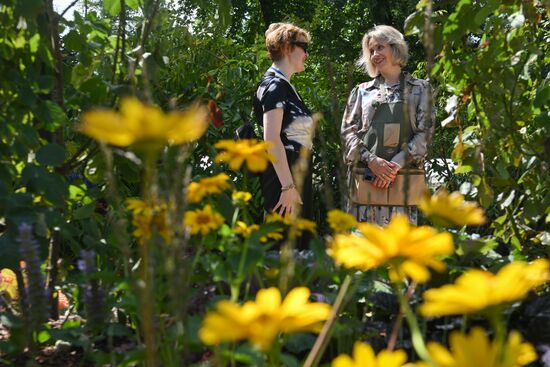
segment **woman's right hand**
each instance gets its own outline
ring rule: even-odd
[[[303,203],[299,194],[296,188],[292,188],[281,192],[280,198],[278,202],[275,206],[273,210],[281,215],[289,215],[292,213],[297,211],[298,205],[302,205]]]
[[[375,180],[375,186],[380,188],[384,188],[388,187],[390,183],[394,181],[399,170],[399,165],[393,162],[377,157],[370,162],[368,166],[377,178],[379,180]],[[385,185],[381,185],[383,180],[384,184]]]

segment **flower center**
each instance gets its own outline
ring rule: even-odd
[[[200,225],[203,225],[208,224],[211,222],[211,218],[209,215],[205,214],[198,214],[196,218],[196,222]]]

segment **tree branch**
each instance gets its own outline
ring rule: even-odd
[[[74,0],[70,5],[65,8],[66,9],[62,11],[64,12],[61,12],[60,16],[61,18],[64,17],[65,13],[76,4],[79,0]]]

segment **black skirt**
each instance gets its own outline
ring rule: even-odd
[[[261,183],[262,194],[264,201],[264,210],[269,213],[273,211],[273,209],[280,199],[281,191],[281,184],[275,171],[274,167],[270,164],[265,172],[263,172],[260,179]],[[312,159],[310,158],[307,171],[304,178],[303,187],[301,194],[301,198],[303,203],[300,216],[306,219],[313,220],[313,212],[312,203],[313,199],[312,180]],[[294,165],[298,162],[299,156],[299,151],[289,150],[285,150],[288,163],[292,172]],[[297,249],[302,250],[308,249],[309,240],[311,239],[311,235],[307,231],[297,240]]]

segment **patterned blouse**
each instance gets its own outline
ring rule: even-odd
[[[254,106],[256,118],[259,125],[263,127],[263,114],[273,109],[280,108],[284,109],[281,131],[281,139],[287,150],[292,150],[299,151],[299,148],[295,147],[296,144],[312,149],[312,132],[313,122],[310,111],[304,103],[301,97],[291,83],[282,73],[270,68],[262,77],[254,99]]]
[[[379,76],[371,81],[359,84],[351,91],[342,120],[341,133],[343,142],[344,160],[349,167],[358,161],[368,163],[377,157],[364,146],[362,139],[369,127],[377,106],[384,102],[392,102],[399,99],[399,83],[387,87],[387,95],[382,96],[381,84],[384,80]],[[427,130],[427,121],[426,117],[428,102],[429,85],[425,80],[413,78],[410,74],[405,73],[405,94],[409,95],[408,104],[408,113],[412,129],[413,135],[408,145],[408,154],[413,164],[419,168],[426,158],[428,137],[433,134],[434,126],[433,122],[430,131]],[[401,151],[393,157],[392,161],[398,163],[401,167],[405,167],[405,151]],[[435,122],[435,108],[432,108],[432,121]]]

